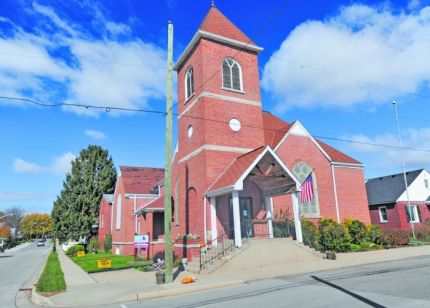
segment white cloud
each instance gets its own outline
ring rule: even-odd
[[[13,168],[16,172],[25,173],[35,173],[39,172],[43,170],[43,167],[37,164],[25,161],[25,160],[18,158],[16,158],[13,163]]]
[[[0,192],[0,202],[13,202],[26,201],[43,200],[51,197],[56,195],[51,194],[33,193],[29,193],[13,192],[15,193],[7,192]]]
[[[94,130],[87,129],[86,131],[85,129],[85,133],[87,136],[97,140],[101,140],[106,138],[106,135],[102,132]]]
[[[379,167],[388,168],[397,167],[401,166],[401,160],[398,137],[393,133],[386,133],[373,136],[359,135],[344,135],[342,139],[352,140],[358,142],[350,144],[350,150],[359,153],[368,154],[369,160]],[[404,130],[402,136],[403,145],[405,149],[404,156],[408,168],[426,168],[430,167],[430,128],[421,128],[419,129],[412,129]],[[393,146],[394,148],[388,148],[371,145],[365,143]],[[410,149],[416,149],[423,150],[425,151],[409,150]]]
[[[60,17],[53,8],[35,3],[32,11],[27,10],[39,23],[31,33],[15,26],[13,35],[3,35],[0,29],[0,90],[2,94],[12,96],[27,96],[40,101],[51,103],[65,102],[75,104],[102,106],[114,106],[128,108],[145,108],[151,100],[164,97],[165,89],[165,51],[160,47],[133,37],[128,25],[107,20],[98,9],[94,8],[95,28],[101,23],[107,27],[102,26],[101,37],[93,37],[90,31],[74,24],[64,16]],[[75,108],[65,108],[79,114],[96,115],[102,110]],[[121,35],[121,40],[116,39],[116,35]],[[2,99],[1,103],[10,103]]]
[[[62,155],[54,158],[52,164],[44,166],[31,162],[29,162],[19,158],[16,158],[13,163],[13,170],[20,173],[37,173],[44,172],[53,173],[59,175],[63,175],[70,171],[71,167],[71,161],[77,157],[70,152],[67,152]]]
[[[67,152],[62,155],[58,157],[55,158],[52,165],[48,167],[48,171],[49,170],[54,173],[59,175],[63,175],[69,172],[71,168],[71,163],[76,157],[75,155],[70,152]]]
[[[276,108],[279,113],[293,106],[304,107],[326,106],[333,107],[346,107],[365,102],[378,103],[387,102],[394,98],[410,94],[430,81],[430,63],[427,58],[430,45],[430,6],[415,12],[393,12],[389,6],[374,7],[359,4],[341,8],[337,16],[321,21],[308,21],[296,27],[273,54],[263,69],[262,87],[273,94],[278,102]]]

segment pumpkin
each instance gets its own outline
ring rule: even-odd
[[[193,276],[187,276],[189,277],[184,277],[181,281],[182,284],[186,284],[191,283],[195,281],[195,277]]]

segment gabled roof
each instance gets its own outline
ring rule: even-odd
[[[105,198],[109,203],[110,204],[114,203],[113,202],[114,194],[103,194],[103,198]]]
[[[263,121],[265,140],[266,144],[272,147],[272,148],[276,148],[282,140],[286,134],[287,134],[297,121],[291,124],[273,115],[269,112],[263,111]],[[325,143],[309,135],[312,138],[316,141],[323,151],[325,151],[329,157],[334,162],[350,164],[356,164],[361,165],[361,162],[354,159],[340,151]]]
[[[164,195],[161,195],[161,196],[148,204],[144,207],[143,207],[142,211],[146,212],[151,211],[164,211]]]
[[[225,170],[215,182],[209,187],[208,191],[215,191],[222,188],[226,187],[233,186],[244,172],[248,169],[251,163],[266,149],[262,146],[252,151],[237,157],[230,166],[228,166]]]
[[[265,143],[273,148],[277,147],[276,146],[281,140],[291,127],[291,125],[283,120],[273,115],[269,112],[263,111],[262,116],[263,114],[263,121],[264,131]]]
[[[151,194],[156,184],[163,180],[164,176],[164,169],[160,168],[140,167],[124,166],[120,166],[121,177],[124,186],[124,190],[126,194]]]
[[[268,145],[258,148],[245,154],[241,155],[234,159],[232,163],[226,168],[209,188],[205,196],[212,197],[230,192],[243,190],[245,179],[249,178],[253,182],[263,191],[268,195],[277,195],[290,192],[295,191],[300,184],[298,180],[277,155]]]
[[[362,163],[358,161],[345,154],[325,143],[317,139],[316,140],[318,143],[331,158],[334,162],[338,162],[354,164],[360,164]]]
[[[212,5],[209,10],[206,16],[200,25],[199,29],[204,31],[222,36],[239,41],[245,42],[251,45],[255,45],[247,36],[213,5]]]
[[[383,204],[388,203],[395,203],[405,190],[405,185],[404,180],[403,173],[394,174],[382,177],[374,178],[367,180],[366,184],[366,188],[368,199],[369,205]],[[410,185],[418,176],[424,169],[420,169],[412,171],[406,173],[407,182],[409,187]]]

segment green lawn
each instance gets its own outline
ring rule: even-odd
[[[134,261],[134,256],[125,256],[109,254],[88,254],[82,257],[74,256],[70,258],[78,265],[84,270],[89,273],[104,271],[123,269],[130,268],[146,266],[153,263],[150,261]],[[111,258],[112,262],[112,268],[100,269],[98,267],[98,258]]]
[[[51,253],[48,258],[48,260],[43,271],[42,275],[41,275],[37,284],[37,292],[61,292],[66,290],[66,284],[64,279],[64,275],[61,269],[57,254]]]

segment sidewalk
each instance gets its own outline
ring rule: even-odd
[[[67,288],[82,285],[95,284],[96,282],[80,267],[76,264],[67,256],[65,254],[62,248],[58,245],[56,246],[58,247],[57,252],[58,256],[65,279]]]
[[[50,297],[48,301],[38,302],[54,306],[90,306],[124,302],[171,296],[236,285],[248,281],[283,276],[289,276],[305,273],[365,264],[389,261],[425,255],[430,255],[430,246],[422,246],[365,252],[337,254],[337,260],[313,259],[313,261],[296,259],[292,263],[284,264],[273,264],[258,268],[236,267],[233,261],[229,266],[229,262],[219,269],[211,274],[205,275],[197,275],[186,272],[181,272],[173,284],[155,285],[155,276],[153,272],[140,272],[134,269],[98,273],[89,275],[76,265],[59,249],[59,256],[67,284],[67,292]],[[179,280],[190,275],[196,276],[197,281],[190,284],[182,285]]]

